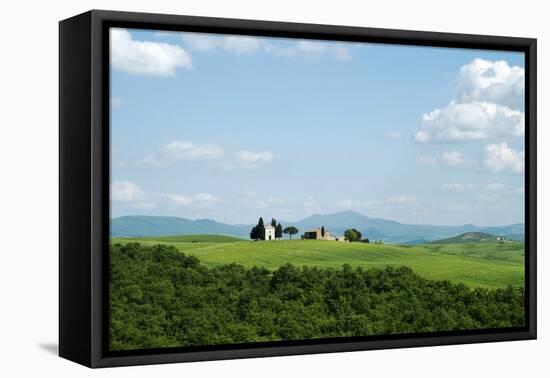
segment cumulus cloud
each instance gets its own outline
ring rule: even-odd
[[[298,58],[313,60],[319,59],[323,57],[330,57],[336,60],[345,61],[351,59],[351,53],[349,49],[345,44],[339,43],[331,43],[307,40],[299,40],[290,44],[276,44],[264,38],[258,37],[232,35],[232,36],[211,35],[203,33],[182,33],[182,38],[189,49],[205,52],[212,52],[217,50],[221,50],[238,55],[251,55],[261,52],[281,57]]]
[[[216,144],[198,144],[188,141],[181,141],[175,140],[166,144],[157,152],[151,153],[146,155],[137,161],[137,166],[159,167],[163,167],[179,161],[196,161],[207,162],[213,167],[225,171],[232,171],[238,169],[248,169],[257,168],[278,158],[278,156],[269,151],[261,151],[257,152],[244,150],[228,153],[220,146]]]
[[[317,60],[325,56],[341,61],[345,61],[350,60],[352,56],[350,50],[345,46],[341,44],[321,42],[308,40],[300,40],[291,45],[286,46],[282,46],[268,43],[264,45],[264,50],[267,52],[277,56],[295,58],[303,58],[309,60]]]
[[[471,140],[479,140],[493,138],[512,138],[524,136],[525,120],[524,113],[510,108],[492,103],[475,101],[467,103],[452,103],[443,109],[437,109],[423,115],[421,124],[414,134],[414,140],[419,143],[453,142]]]
[[[163,155],[172,160],[201,160],[205,159],[207,160],[220,158],[224,153],[223,149],[217,145],[211,144],[198,145],[188,141],[172,141],[163,147]]]
[[[129,181],[116,181],[111,184],[111,200],[118,202],[132,202],[143,199],[143,192],[141,188],[133,182]]]
[[[518,66],[511,67],[506,61],[497,61],[493,62],[481,59],[476,59],[461,67],[457,79],[457,90],[454,98],[446,107],[435,109],[422,115],[420,125],[413,134],[413,140],[418,143],[441,143],[458,142],[474,140],[519,138],[524,136],[525,118],[523,109],[524,95],[524,69]]]
[[[162,76],[173,76],[178,68],[183,68],[190,69],[192,65],[191,57],[184,49],[179,46],[171,44],[159,42],[141,41],[134,40],[132,36],[126,29],[112,28],[110,32],[110,48],[111,64],[113,68],[130,73],[135,74]]]
[[[187,195],[175,193],[166,193],[162,195],[162,196],[168,199],[175,205],[180,205],[184,206],[195,205],[206,206],[219,201],[219,198],[211,194],[207,193],[199,193],[192,195]]]
[[[458,79],[458,100],[462,102],[477,101],[484,101],[501,104],[516,109],[522,109],[524,101],[524,94],[525,72],[524,68],[517,66],[510,66],[507,62],[502,60],[494,62],[478,58],[460,68]]]
[[[111,184],[110,191],[110,197],[113,202],[123,204],[132,208],[143,210],[150,210],[155,208],[156,204],[148,199],[148,195],[137,185],[130,181],[125,180],[123,181],[116,181]]]
[[[168,161],[161,159],[158,154],[155,153],[151,153],[146,155],[142,158],[137,161],[137,165],[139,166],[156,167],[161,167],[166,165]]]
[[[190,160],[190,161],[207,160],[213,160],[221,158],[224,154],[224,150],[219,146],[215,144],[195,144],[189,141],[182,141],[174,140],[163,146],[160,152],[148,154],[138,161],[138,165],[153,166],[163,166],[175,161]]]
[[[511,147],[509,147],[505,141],[498,144],[490,144],[485,146],[484,150],[485,156],[485,160],[484,160],[486,167],[495,172],[506,171],[517,173],[523,173],[524,169],[525,155],[524,151],[517,151]]]
[[[240,162],[247,163],[257,164],[262,163],[266,163],[271,162],[274,158],[273,153],[269,152],[258,152],[242,151],[237,152],[237,158]]]
[[[438,157],[432,156],[422,156],[417,159],[419,164],[429,166],[439,164],[444,164],[451,167],[464,167],[473,166],[477,165],[477,160],[468,158],[465,154],[459,151],[455,150],[451,150],[449,151],[443,151]]]
[[[262,48],[262,41],[256,37],[242,36],[225,36],[224,39],[223,48],[227,51],[238,55],[249,54],[254,54]]]
[[[455,150],[451,151],[447,151],[443,152],[441,157],[443,162],[450,166],[459,166],[466,165],[468,162],[463,153],[462,153],[458,151]]]
[[[218,36],[204,33],[182,33],[182,38],[188,48],[193,50],[204,51],[213,51],[222,46],[223,44],[223,39]]]
[[[191,49],[205,52],[210,51],[214,51],[218,49],[222,49],[228,52],[240,55],[249,54],[253,54],[262,49],[264,43],[262,39],[256,37],[244,36],[220,36],[201,33],[183,33],[182,38],[187,46]]]

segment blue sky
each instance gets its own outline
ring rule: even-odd
[[[292,221],[317,213],[354,210],[369,216],[410,223],[500,225],[524,222],[524,140],[524,54],[507,52],[384,45],[111,29],[111,126],[112,168],[111,189],[112,215],[147,214],[213,219],[229,223],[253,223],[260,216]]]

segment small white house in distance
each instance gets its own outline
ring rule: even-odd
[[[269,226],[265,226],[265,236],[264,240],[275,240],[275,227],[268,225]]]

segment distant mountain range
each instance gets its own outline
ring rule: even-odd
[[[415,244],[448,238],[470,232],[481,232],[505,237],[509,239],[518,240],[524,240],[524,224],[515,224],[504,226],[484,227],[468,224],[457,226],[421,225],[405,224],[389,220],[368,217],[353,211],[344,211],[336,213],[323,215],[313,215],[296,222],[286,222],[281,220],[282,227],[293,226],[298,228],[301,233],[306,230],[323,226],[335,235],[342,235],[347,228],[355,228],[371,240],[381,239],[385,242],[394,243],[415,243]],[[244,224],[232,225],[218,222],[208,219],[200,219],[194,220],[176,217],[154,216],[122,216],[111,220],[111,237],[130,237],[205,234],[217,234],[248,238],[252,224]],[[269,218],[264,220],[269,223]]]

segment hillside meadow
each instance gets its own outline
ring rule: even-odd
[[[288,263],[298,267],[302,266],[340,269],[345,263],[353,267],[378,268],[407,266],[424,278],[434,280],[447,280],[453,283],[463,283],[471,287],[498,288],[509,286],[522,288],[524,280],[524,242],[493,242],[402,245],[384,245],[360,243],[343,243],[328,241],[305,240],[248,241],[222,235],[187,235],[144,238],[114,238],[111,242],[124,244],[132,242],[138,242],[144,245],[171,245],[183,253],[197,257],[201,263],[208,267],[219,267],[226,264],[236,263],[248,267],[261,267],[274,270]]]

